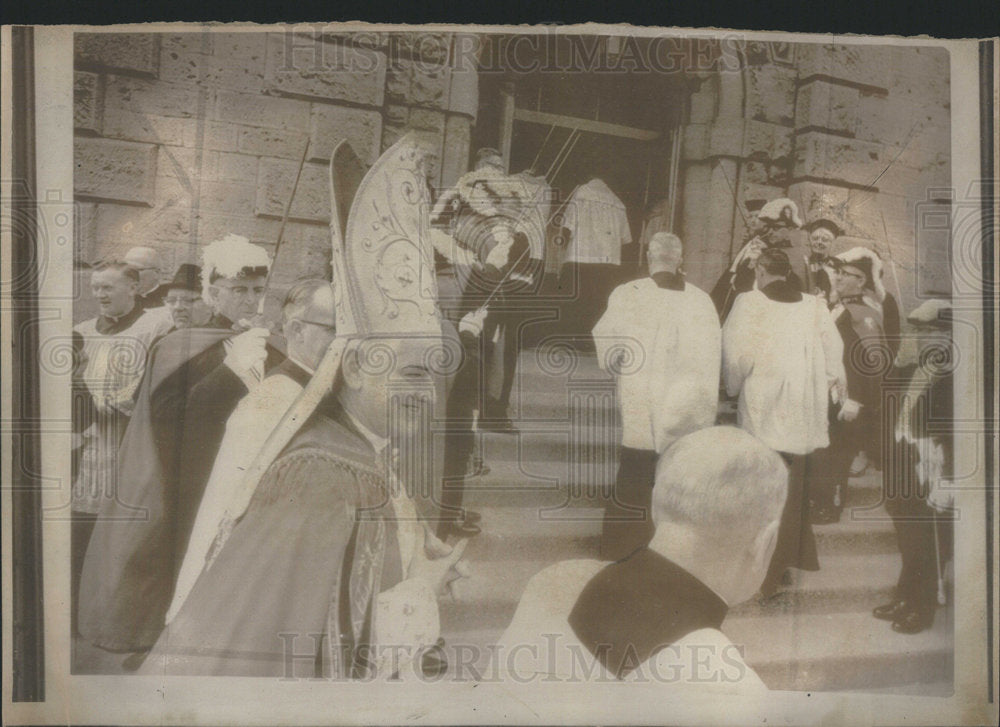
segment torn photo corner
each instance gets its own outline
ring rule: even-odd
[[[308,25],[3,26],[2,171],[3,701],[7,724],[388,724],[598,723],[985,724],[997,697],[996,299],[996,38],[966,41],[615,26]]]

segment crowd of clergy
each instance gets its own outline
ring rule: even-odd
[[[345,293],[324,277],[299,280],[285,295],[279,324],[267,325],[259,316],[272,262],[265,249],[233,234],[202,247],[200,265],[183,264],[163,283],[157,251],[143,246],[92,267],[89,283],[100,314],[74,328],[73,628],[76,636],[150,674],[288,675],[364,678],[447,668],[436,599],[466,573],[464,545],[485,526],[480,515],[462,506],[462,487],[444,489],[430,507],[400,483],[400,446],[388,414],[396,380],[441,393],[447,424],[443,478],[457,481],[483,473],[475,431],[516,432],[506,408],[517,358],[517,300],[530,296],[547,265],[545,245],[514,225],[475,226],[489,244],[438,250],[455,268],[472,269],[439,336],[459,341],[464,362],[444,386],[434,378],[421,337],[356,337],[345,345],[334,385],[316,392],[306,416],[272,461],[258,461],[278,423],[308,394],[338,336],[337,300]],[[703,291],[684,278],[684,241],[670,232],[656,232],[645,241],[646,273],[601,295],[582,295],[573,325],[589,334],[599,364],[617,379],[622,426],[618,472],[604,515],[600,559],[555,563],[530,581],[512,622],[496,647],[510,651],[560,633],[559,649],[522,649],[503,668],[569,677],[582,658],[607,677],[633,680],[645,671],[690,677],[689,645],[712,645],[713,667],[751,686],[763,686],[722,633],[726,610],[749,598],[768,599],[793,582],[795,571],[821,568],[812,527],[833,524],[850,504],[849,479],[869,469],[882,471],[885,507],[894,520],[903,564],[893,600],[873,610],[897,632],[915,633],[933,625],[947,550],[951,446],[947,430],[934,425],[950,420],[950,373],[926,347],[947,351],[952,311],[946,299],[927,300],[909,314],[905,337],[896,300],[885,288],[883,260],[871,249],[854,248],[832,256],[842,226],[829,218],[804,222],[793,200],[775,199],[749,210],[746,240],[712,291]],[[602,291],[631,239],[624,205],[596,178],[577,189],[560,225],[571,232],[558,284]],[[498,153],[484,149],[470,178],[440,200],[434,217],[455,211],[506,179]],[[508,362],[494,396],[484,392],[482,360],[492,355]],[[808,233],[808,254],[795,255],[787,234],[801,227]],[[388,345],[394,371],[372,364]]]

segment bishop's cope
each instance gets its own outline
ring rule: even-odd
[[[140,527],[147,539],[168,530],[175,544],[169,580],[152,588],[141,577],[162,576],[163,561],[153,561],[150,546],[134,535],[111,555],[111,564],[121,563],[116,606],[118,619],[126,600],[145,616],[146,631],[126,633],[122,650],[150,648],[139,673],[355,679],[398,675],[418,664],[439,638],[437,595],[445,584],[459,575],[465,541],[447,545],[433,535],[399,465],[399,442],[416,439],[447,373],[438,363],[447,359],[430,250],[426,249],[426,149],[420,136],[408,135],[389,150],[365,174],[346,142],[335,148],[331,163],[331,222],[333,282],[312,280],[292,286],[281,311],[289,357],[243,391],[221,421],[210,465],[203,477],[194,510],[182,534],[174,511]],[[255,430],[252,447],[235,446],[254,418],[267,422],[266,435]],[[232,340],[235,347],[241,333],[219,331],[204,350]],[[145,505],[164,500],[165,477]],[[152,616],[143,596],[150,592],[158,596]]]

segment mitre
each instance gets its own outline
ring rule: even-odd
[[[347,336],[441,334],[441,315],[437,302],[438,295],[429,227],[430,195],[426,180],[429,161],[434,149],[427,138],[410,132],[384,153],[367,172],[347,142],[341,142],[332,153],[330,167],[332,264],[336,304],[338,334]]]

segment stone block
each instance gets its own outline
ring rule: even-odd
[[[805,81],[816,75],[830,77],[840,80],[865,86],[885,92],[889,85],[890,74],[892,69],[891,56],[891,45],[848,45],[808,44],[804,43],[798,49],[798,67],[799,77]]]
[[[203,179],[198,189],[198,203],[199,209],[231,216],[251,217],[254,213],[257,196],[257,188],[254,179],[244,180],[243,184],[231,180],[225,181],[209,181]]]
[[[97,234],[96,223],[98,204],[77,202],[76,207],[77,211],[74,229],[74,260],[79,261],[91,262],[96,260],[97,256],[95,252],[97,243]]]
[[[198,53],[209,55],[213,53],[215,39],[222,35],[206,31],[202,32],[192,32],[172,34],[162,34],[160,42],[161,54],[173,52],[180,53]]]
[[[797,178],[807,177],[815,179],[840,181],[855,185],[869,185],[874,183],[883,170],[883,146],[879,144],[860,140],[827,135],[820,132],[809,132],[797,136],[793,174]]]
[[[748,68],[744,70],[746,84],[745,113],[747,118],[783,125],[791,125],[795,116],[796,69],[772,65]]]
[[[215,114],[219,121],[278,129],[304,131],[308,129],[310,105],[296,99],[278,98],[224,91],[218,91],[217,96]]]
[[[257,244],[273,247],[277,237],[280,221],[272,219],[250,216],[234,216],[211,210],[200,210],[198,220],[198,239],[204,244],[216,240],[221,239],[230,234],[234,234],[242,236]]]
[[[258,58],[249,58],[247,53],[229,53],[232,49],[232,43],[223,48],[216,44],[216,54],[212,55],[190,52],[164,51],[161,56],[160,78],[165,81],[194,84],[212,88],[221,88],[249,93],[262,93],[264,86],[264,57],[262,52]]]
[[[258,168],[256,195],[255,215],[281,218],[292,190],[297,170],[297,162],[275,159],[261,159]],[[329,180],[328,165],[307,163],[303,169],[300,181],[291,207],[290,218],[300,221],[328,224],[330,215]]]
[[[256,183],[258,161],[257,157],[233,153],[219,153],[216,178],[221,181],[232,181],[250,183]]]
[[[389,37],[390,56],[394,58],[401,56],[421,60],[428,66],[441,66],[447,63],[451,47],[450,34],[426,31],[392,33]]]
[[[853,136],[856,130],[861,92],[855,87],[841,85],[822,80],[813,80],[800,87],[797,97],[795,123],[797,128],[813,128]]]
[[[897,132],[889,116],[892,106],[885,95],[863,94],[859,96],[857,117],[855,129],[855,136],[860,139],[871,141],[883,142]]]
[[[238,147],[238,133],[241,127],[228,123],[214,122],[201,119],[187,121],[184,132],[184,145],[190,147],[198,147],[208,150],[230,152],[236,151]]]
[[[715,118],[716,104],[716,93],[710,84],[703,84],[700,90],[692,94],[690,100],[690,122],[694,124],[702,124],[709,123]]]
[[[101,77],[93,73],[77,71],[74,75],[74,128],[78,131],[89,132],[95,134],[101,134],[101,119],[103,107],[103,85],[101,81]]]
[[[129,202],[151,206],[154,202],[157,148],[153,145],[80,137],[76,137],[74,145],[74,190],[77,197],[101,200]]]
[[[349,142],[360,160],[372,165],[379,155],[382,123],[382,115],[376,111],[323,104],[313,104],[310,123],[311,160],[328,162],[333,149],[340,140],[345,139]]]
[[[332,251],[329,231],[324,227],[290,222],[285,228],[282,245],[274,262],[274,274],[272,280],[279,283],[292,283],[303,278],[330,277],[330,263]]]
[[[161,146],[158,153],[157,168],[157,174],[159,178],[168,177],[178,179],[185,186],[193,190],[197,187],[200,180],[216,178],[219,153],[186,147],[171,147]]]
[[[159,39],[157,34],[149,33],[77,33],[74,37],[74,48],[76,65],[83,67],[94,67],[155,77],[158,69]]]
[[[284,130],[263,128],[243,127],[238,132],[238,139],[237,148],[240,153],[284,158],[297,160],[301,158],[308,137],[305,132],[292,132]]]
[[[116,139],[176,146],[184,145],[185,140],[185,131],[191,120],[150,114],[133,113],[121,107],[116,106],[107,110],[103,124],[103,136]]]
[[[721,119],[708,126],[709,140],[709,156],[727,156],[738,157],[742,156],[744,147],[744,133],[745,125],[742,119]]]
[[[682,146],[682,158],[686,160],[700,160],[708,157],[709,145],[709,125],[692,123],[683,127]]]
[[[467,116],[459,114],[451,114],[446,118],[445,133],[441,169],[441,185],[446,188],[452,186],[469,168],[469,157],[471,137],[471,121]]]
[[[450,88],[448,92],[448,110],[455,113],[460,113],[470,117],[474,122],[477,117],[479,97],[479,74],[475,64],[470,63],[467,67],[452,68],[450,75]]]
[[[266,88],[273,94],[310,98],[331,102],[344,101],[361,105],[379,106],[383,104],[386,70],[386,55],[381,51],[307,39],[296,34],[268,34],[268,48],[265,81]]]
[[[185,84],[159,82],[121,76],[108,76],[106,81],[105,96],[105,120],[112,113],[119,111],[136,114],[145,114],[185,118],[195,118],[208,102],[210,94],[208,90]]]
[[[445,115],[443,112],[430,110],[421,108],[411,108],[409,112],[408,126],[413,129],[432,132],[436,134],[443,134],[445,129]]]
[[[386,73],[385,93],[388,101],[413,106],[421,106],[439,109],[447,109],[449,104],[448,95],[450,89],[451,69],[446,65],[429,64],[421,61],[394,58]]]
[[[189,207],[160,207],[148,209],[112,204],[100,204],[98,208],[96,219],[96,232],[103,255],[121,257],[129,248],[139,245],[157,246],[157,242],[185,243],[191,241],[191,213]]]

